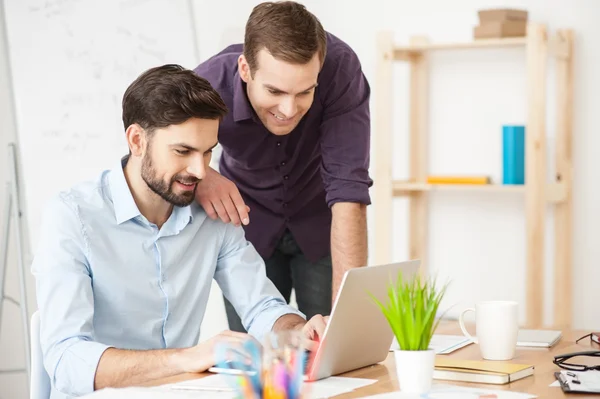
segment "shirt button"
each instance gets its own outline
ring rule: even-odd
[[[286,164],[285,160],[284,162],[283,160],[280,164],[281,166],[285,166]]]
[[[279,141],[276,143],[277,147],[280,147],[281,146],[281,142]]]
[[[285,175],[284,177],[283,175],[284,180],[288,180],[289,179],[289,175]]]

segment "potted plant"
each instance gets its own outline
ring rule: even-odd
[[[446,291],[447,284],[437,291],[435,281],[423,280],[419,274],[409,279],[404,280],[400,271],[396,284],[390,282],[387,301],[385,304],[373,297],[375,301],[385,316],[401,349],[394,351],[397,375],[401,391],[409,393],[424,393],[429,391],[432,383],[435,358],[435,351],[428,346],[439,322],[436,317],[440,303]]]

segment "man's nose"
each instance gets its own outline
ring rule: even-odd
[[[285,98],[280,104],[279,109],[280,113],[286,118],[290,118],[294,116],[297,112],[297,106],[296,99],[292,96]]]
[[[200,156],[200,159],[195,159],[188,165],[187,172],[189,174],[200,180],[204,178],[206,174],[206,171],[203,160]]]

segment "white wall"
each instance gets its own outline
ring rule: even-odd
[[[303,3],[319,17],[327,29],[347,41],[358,53],[369,81],[374,85],[376,32],[383,29],[392,29],[398,42],[407,42],[410,35],[423,34],[435,41],[470,40],[473,25],[477,23],[476,9],[500,6],[522,7],[529,10],[531,20],[548,24],[551,32],[560,27],[574,28],[576,33],[575,65],[574,160],[574,321],[577,328],[592,329],[600,327],[596,282],[600,280],[600,269],[596,265],[600,250],[594,239],[600,217],[600,190],[596,184],[600,162],[594,151],[600,147],[600,138],[595,132],[595,116],[600,105],[597,95],[600,91],[600,51],[594,41],[600,34],[597,18],[600,13],[600,3],[593,0],[523,0],[519,1],[461,0],[450,2],[439,0],[400,1],[394,0],[373,0],[352,5],[344,0],[308,0]],[[431,60],[431,152],[430,169],[431,173],[487,173],[498,178],[501,173],[500,124],[525,122],[524,54],[520,49],[436,54]],[[431,266],[444,278],[453,280],[445,305],[456,305],[452,314],[477,300],[489,298],[518,299],[524,317],[524,272],[525,262],[523,197],[517,194],[483,194],[437,193],[431,196],[430,232],[431,244],[430,254]],[[222,0],[218,2],[195,1],[195,11],[200,59],[204,60],[220,49],[223,41],[241,36],[246,17],[257,1],[245,0]],[[400,65],[395,70],[395,86],[396,133],[394,178],[407,176],[407,106],[406,97],[407,69]],[[23,353],[18,310],[10,304],[4,304],[5,317],[0,332],[0,367],[21,367]],[[0,179],[6,171],[4,145],[14,132],[10,97],[6,91],[6,62],[4,49],[0,48]],[[404,200],[396,200],[393,260],[405,260],[407,256],[406,239],[407,210]],[[214,290],[201,336],[207,337],[226,327],[219,291]],[[24,398],[24,379],[20,376],[0,377],[0,398]],[[549,85],[548,122],[549,145],[552,150],[555,127],[553,86]],[[18,282],[13,254],[6,293],[18,297]],[[547,270],[552,270],[552,239],[547,242]],[[552,302],[552,285],[548,283],[547,304]],[[545,307],[546,321],[551,323],[550,307]],[[548,233],[552,234],[552,220],[549,212]],[[0,205],[4,198],[4,187],[0,185]],[[550,64],[549,82],[553,82],[553,68]],[[549,175],[552,171],[553,157],[549,156]],[[375,235],[370,231],[371,247]],[[372,155],[372,163],[376,162],[377,153]],[[372,112],[377,105],[373,100]]]

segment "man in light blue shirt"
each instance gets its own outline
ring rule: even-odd
[[[243,228],[210,219],[194,199],[196,185],[204,176],[217,136],[219,122],[227,112],[224,102],[205,79],[176,65],[166,65],[148,70],[131,84],[123,97],[123,119],[130,154],[95,180],[79,184],[50,200],[41,229],[40,244],[31,268],[36,278],[41,321],[41,343],[45,367],[52,381],[52,399],[80,396],[105,387],[130,386],[184,372],[201,372],[215,364],[214,344],[221,341],[238,342],[248,337],[244,334],[228,331],[198,345],[198,340],[213,277],[240,315],[248,332],[259,340],[270,330],[302,329],[310,340],[323,334],[327,318],[317,315],[307,322],[302,314],[288,306],[266,274],[263,260],[245,238]]]

